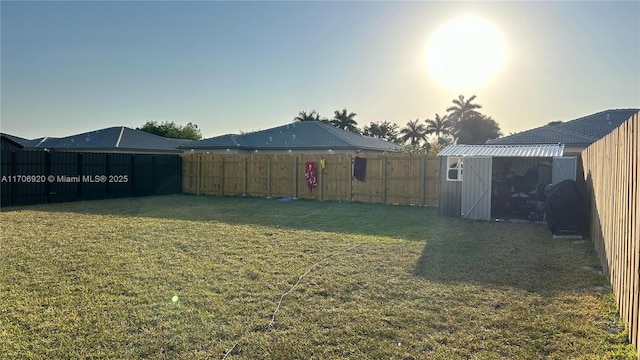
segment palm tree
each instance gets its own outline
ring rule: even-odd
[[[426,141],[427,134],[426,132],[426,128],[423,124],[419,124],[419,119],[414,120],[410,120],[405,127],[400,130],[400,134],[402,134],[401,139],[405,142],[411,139],[411,145],[419,145],[420,141]]]
[[[305,111],[300,111],[298,115],[294,119],[294,121],[301,121],[299,122],[306,121],[321,121],[319,113],[318,113],[314,110],[312,110],[312,111],[308,113]]]
[[[437,139],[437,143],[441,143],[441,135],[451,135],[453,123],[450,120],[448,115],[444,115],[443,117],[436,113],[435,115],[435,119],[426,119],[425,121],[427,125],[426,128],[426,133],[430,135],[431,134],[435,134]]]
[[[347,130],[352,132],[359,133],[360,131],[357,126],[357,122],[353,119],[357,114],[352,112],[348,114],[346,108],[341,111],[334,111],[334,117],[331,121],[331,124],[341,129]]]
[[[460,128],[460,123],[466,119],[473,116],[480,115],[482,114],[475,110],[483,107],[477,104],[471,103],[476,99],[476,95],[471,96],[468,100],[465,100],[463,95],[459,95],[457,99],[452,100],[454,105],[445,110],[450,113],[449,118],[452,123],[452,135],[457,139]]]

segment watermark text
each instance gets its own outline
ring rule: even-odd
[[[16,175],[4,175],[0,178],[2,183],[126,183],[130,180],[129,175],[65,175],[22,175],[18,174]]]

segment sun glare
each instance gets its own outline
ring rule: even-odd
[[[447,23],[438,29],[431,37],[428,42],[426,55],[429,72],[442,85],[458,89],[473,88],[484,84],[491,80],[499,70],[504,60],[505,52],[504,41],[500,32],[492,23],[475,17],[463,17]]]

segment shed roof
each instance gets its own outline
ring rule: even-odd
[[[437,156],[459,156],[463,157],[468,156],[510,157],[551,157],[562,156],[564,151],[564,144],[540,144],[536,145],[449,145],[440,152]]]

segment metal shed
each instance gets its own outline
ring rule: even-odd
[[[487,220],[500,217],[521,218],[532,220],[540,215],[540,205],[541,197],[547,185],[567,179],[576,179],[576,157],[563,157],[564,144],[541,144],[539,145],[449,145],[439,153],[440,161],[440,169],[438,211],[439,215],[472,219]]]

